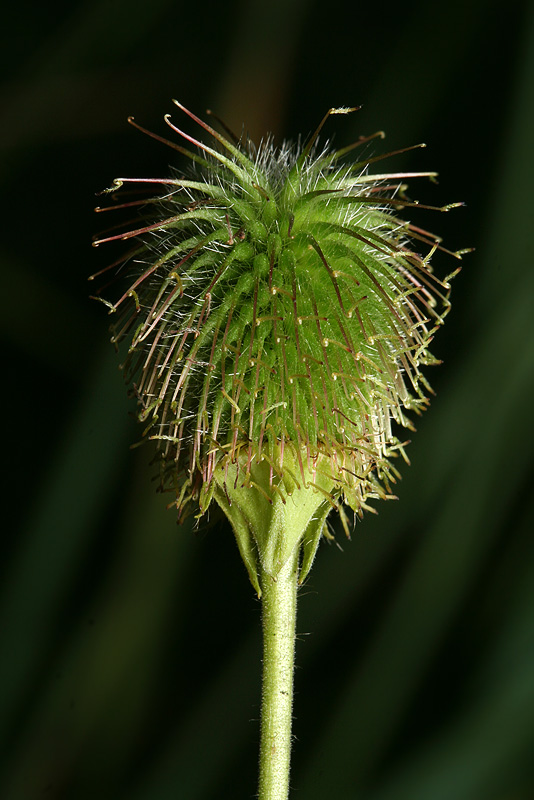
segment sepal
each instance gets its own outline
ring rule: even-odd
[[[288,450],[284,455],[284,464],[281,474],[275,475],[266,459],[247,464],[245,459],[217,467],[214,474],[215,491],[213,496],[231,523],[240,552],[255,590],[261,595],[259,573],[260,569],[276,580],[280,571],[302,546],[302,563],[299,580],[302,584],[310,569],[318,546],[328,513],[336,504],[330,493],[334,487],[333,479],[320,471],[317,461],[309,465]]]

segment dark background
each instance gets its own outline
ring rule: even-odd
[[[328,131],[339,145],[384,128],[388,150],[425,140],[429,147],[395,160],[396,168],[439,170],[439,186],[419,182],[412,192],[435,205],[465,199],[467,207],[449,214],[419,215],[413,221],[443,234],[449,248],[477,247],[454,282],[452,311],[432,350],[445,362],[429,376],[438,394],[417,429],[395,503],[385,503],[356,526],[352,541],[322,547],[300,600],[292,783],[294,800],[528,800],[534,796],[534,541],[532,535],[533,271],[534,16],[525,3],[488,0],[350,3],[339,0],[258,0],[211,3],[95,1],[52,6],[22,1],[3,14],[0,147],[2,310],[3,476],[0,635],[1,796],[3,800],[203,800],[255,796],[260,686],[260,609],[226,523],[196,533],[180,526],[150,483],[149,450],[128,448],[139,435],[108,337],[106,309],[88,299],[87,275],[105,266],[108,253],[89,244],[101,221],[94,217],[95,194],[118,176],[163,176],[177,155],[126,125],[127,115],[166,136],[163,113],[178,115],[172,96],[199,114],[212,107],[238,132],[243,124],[255,140],[271,130],[279,140],[309,133],[330,106],[363,104],[359,113],[329,121]],[[455,266],[447,256],[437,256],[435,269],[443,276]]]

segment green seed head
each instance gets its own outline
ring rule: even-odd
[[[162,487],[173,490],[181,517],[187,507],[206,512],[217,482],[258,488],[254,475],[264,475],[261,490],[268,500],[281,492],[280,485],[314,485],[333,503],[344,502],[360,514],[368,498],[389,496],[397,475],[392,459],[404,450],[395,430],[412,427],[408,413],[425,409],[429,389],[420,368],[435,361],[427,347],[449,308],[449,283],[434,276],[429,261],[440,239],[396,216],[397,210],[417,205],[404,197],[403,179],[434,173],[369,173],[369,165],[382,157],[347,160],[348,154],[374,137],[366,137],[339,151],[316,146],[320,126],[303,149],[284,142],[278,150],[269,139],[256,148],[248,141],[232,143],[175,101],[177,106],[208,133],[214,144],[207,145],[165,120],[186,145],[165,142],[192,159],[191,174],[163,179],[117,179],[111,192],[133,182],[139,189],[156,183],[162,192],[142,205],[146,218],[135,230],[98,239],[95,243],[133,239],[134,246],[123,260],[123,271],[131,275],[127,290],[109,308],[117,315],[113,341],[128,337],[131,342],[125,366],[137,397],[146,437],[158,441]],[[328,113],[345,113],[351,109],[334,109]]]

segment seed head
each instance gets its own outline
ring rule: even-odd
[[[285,142],[277,149],[270,138],[256,148],[249,140],[231,141],[174,101],[214,141],[209,146],[183,131],[167,116],[166,123],[193,150],[144,131],[189,157],[193,167],[188,174],[164,178],[116,179],[111,190],[159,186],[158,196],[119,203],[112,208],[141,206],[145,219],[128,232],[101,237],[93,243],[133,239],[134,248],[112,265],[131,275],[126,289],[115,302],[104,301],[117,318],[112,341],[131,339],[124,367],[139,404],[139,418],[145,425],[144,436],[157,441],[162,489],[172,489],[181,518],[189,507],[205,513],[214,491],[215,473],[231,475],[232,485],[250,486],[261,463],[267,468],[267,497],[286,477],[306,485],[319,473],[333,503],[344,502],[360,514],[368,498],[389,496],[398,473],[392,459],[405,450],[395,431],[398,426],[414,429],[407,413],[419,414],[426,406],[429,388],[420,368],[436,362],[427,348],[449,309],[449,282],[433,275],[429,259],[440,246],[440,238],[396,216],[397,210],[419,205],[405,198],[405,178],[436,175],[428,172],[370,174],[369,167],[386,156],[349,161],[347,155],[383,133],[364,138],[338,151],[317,146],[319,131],[329,115],[354,109],[331,109],[303,148]]]

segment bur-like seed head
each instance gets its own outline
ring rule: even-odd
[[[398,474],[392,460],[404,447],[394,430],[413,427],[407,414],[425,409],[429,387],[420,369],[435,362],[427,347],[449,308],[449,283],[434,276],[429,261],[441,240],[395,215],[398,210],[414,206],[404,195],[406,177],[432,177],[433,173],[369,173],[369,166],[383,157],[346,158],[380,133],[337,151],[317,146],[318,129],[303,148],[285,142],[277,149],[269,138],[256,149],[247,139],[235,144],[176,103],[213,141],[208,145],[177,128],[168,116],[165,120],[184,144],[164,141],[192,159],[191,173],[164,179],[117,179],[111,192],[133,184],[137,189],[159,185],[157,198],[123,203],[119,207],[142,204],[145,219],[130,232],[102,237],[94,243],[132,239],[135,247],[119,263],[130,276],[126,291],[113,303],[106,302],[117,317],[113,340],[131,339],[125,366],[127,377],[133,383],[145,436],[158,442],[162,488],[174,490],[180,516],[189,507],[205,512],[212,496],[215,470],[231,471],[233,483],[254,486],[253,475],[260,462],[268,465],[267,496],[286,478],[306,484],[318,473],[332,485],[331,497],[360,513],[369,497],[387,497]]]

